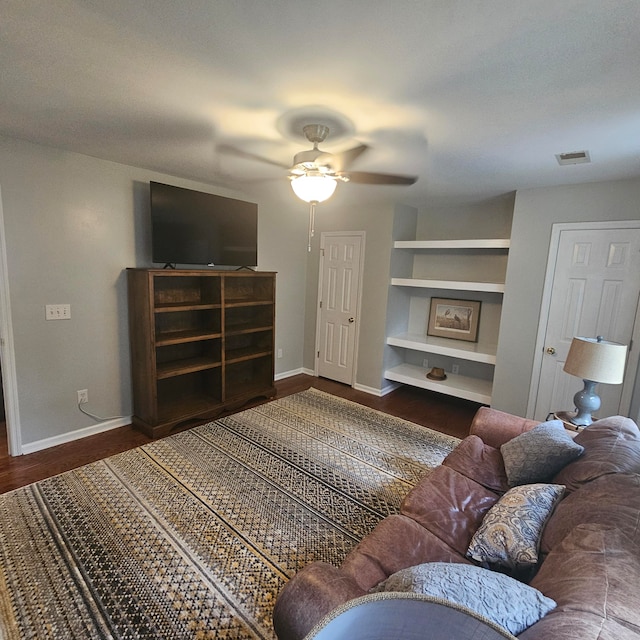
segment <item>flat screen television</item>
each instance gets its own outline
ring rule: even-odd
[[[150,202],[152,237],[152,261],[157,263],[220,266],[252,267],[257,265],[257,204],[221,196],[150,181]]]

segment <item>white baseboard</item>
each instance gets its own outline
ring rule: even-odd
[[[313,370],[305,368],[298,368],[300,369],[292,370],[276,374],[273,378],[277,381],[280,380],[297,375],[302,374],[310,375],[311,376],[315,376],[315,372]]]
[[[25,455],[45,449],[77,440],[93,435],[131,424],[131,416],[126,416],[107,421],[91,426],[83,428],[67,433],[22,445],[21,449],[21,453]]]
[[[379,397],[383,396],[382,390],[368,386],[355,383],[353,386],[354,389],[360,391]]]
[[[388,384],[381,389],[355,383],[352,387],[356,390],[364,392],[378,397],[382,397],[393,391],[401,385],[390,381],[386,381]],[[303,374],[315,377],[315,371],[311,369],[303,368],[280,373],[275,375],[275,379],[276,381],[297,375]]]
[[[388,394],[402,386],[402,384],[401,383],[393,382],[386,380],[387,384],[382,388],[381,392],[381,396],[384,396]]]
[[[395,390],[401,385],[398,383],[391,383],[386,385],[381,389],[379,389],[363,385],[360,385],[356,383],[353,388],[357,390],[365,392],[378,397],[382,397]]]

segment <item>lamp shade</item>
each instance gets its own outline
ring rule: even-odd
[[[311,174],[307,174],[291,178],[291,185],[294,192],[301,200],[309,203],[314,202],[318,203],[326,200],[332,196],[337,186],[337,182],[333,177],[320,174],[315,175]]]
[[[608,384],[621,384],[623,381],[626,359],[627,346],[598,338],[574,337],[571,344],[563,369],[565,372],[583,379]]]

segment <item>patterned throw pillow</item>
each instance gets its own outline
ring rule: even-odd
[[[544,596],[541,592],[506,575],[471,565],[459,563],[449,563],[433,562],[410,567],[397,572],[375,587],[372,591],[401,592],[411,592],[433,596],[467,608],[516,635],[520,633],[556,607],[556,602]]]
[[[509,486],[513,487],[519,485],[540,482],[547,482],[567,464],[581,455],[585,448],[576,443],[563,426],[561,421],[555,420],[537,425],[531,430],[511,439],[499,448],[502,455]]]
[[[537,565],[539,544],[543,529],[555,506],[562,497],[566,488],[562,485],[548,484],[530,484],[512,488],[486,513],[480,526],[472,538],[466,554],[469,558],[489,566],[507,570],[511,573],[520,573]]]

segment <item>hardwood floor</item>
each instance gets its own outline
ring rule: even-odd
[[[463,438],[468,434],[471,420],[480,405],[415,388],[404,386],[381,398],[353,389],[349,386],[328,380],[304,375],[298,375],[276,382],[277,397],[282,397],[313,387],[456,437]],[[6,429],[0,429],[0,494],[146,443],[152,439],[127,426],[27,455],[16,457],[8,456]],[[262,403],[258,401],[242,407],[243,409]]]

